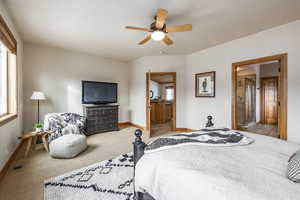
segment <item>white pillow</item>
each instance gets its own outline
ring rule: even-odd
[[[299,183],[300,183],[300,150],[299,150],[291,156],[288,163],[287,176],[288,178],[294,182]]]
[[[70,124],[68,125],[64,128],[62,130],[62,135],[73,134],[80,134],[80,132],[79,128],[75,125]]]

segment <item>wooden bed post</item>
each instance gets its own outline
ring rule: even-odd
[[[141,137],[143,132],[139,129],[138,128],[135,132],[135,136],[136,136],[134,143],[133,141],[134,156],[133,154],[134,164],[134,180],[135,178],[135,167],[140,158],[144,155],[144,150],[146,146],[147,145],[143,142]],[[143,199],[143,195],[141,193],[137,192],[135,192],[135,184],[133,185],[134,189],[134,200],[141,200]],[[135,183],[135,179],[134,182],[132,183]]]

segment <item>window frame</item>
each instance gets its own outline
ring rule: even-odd
[[[7,100],[6,105],[6,113],[1,114],[0,117],[0,127],[13,120],[17,118],[18,116],[18,76],[17,55],[17,42],[9,28],[5,22],[4,18],[0,15],[0,42],[7,48],[6,59],[6,74],[7,78],[6,83],[7,81],[6,88],[6,96]],[[13,65],[10,57],[11,55],[15,55],[13,63]],[[10,77],[12,77],[12,80],[10,80]],[[12,103],[14,104],[16,105],[12,105]],[[11,68],[14,67],[15,69]]]
[[[166,99],[168,101],[173,101],[174,99],[174,86],[167,86],[165,87]],[[173,91],[173,98],[169,100],[167,98],[167,91],[168,89],[172,89]]]

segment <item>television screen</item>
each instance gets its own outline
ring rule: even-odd
[[[116,103],[117,101],[117,83],[98,82],[90,81],[82,81],[82,103],[85,104],[97,104],[112,103]]]

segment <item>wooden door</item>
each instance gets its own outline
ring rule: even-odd
[[[151,119],[151,123],[155,123],[156,121],[156,117],[155,115],[156,111],[156,106],[157,108],[156,104],[158,103],[154,102],[152,102],[150,103],[151,107],[150,113]]]
[[[262,78],[261,81],[261,102],[262,106],[261,110],[262,114],[262,123],[267,124],[277,124],[278,122],[278,77],[272,77],[268,78]]]
[[[172,107],[173,107],[172,103],[166,103],[166,121],[168,121],[172,120]]]
[[[163,101],[159,101],[156,106],[157,106],[156,108],[156,112],[155,114],[156,118],[156,122],[160,124],[163,123],[165,123],[165,102]]]

